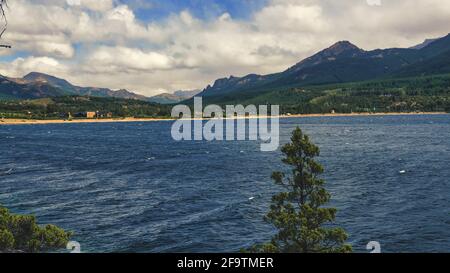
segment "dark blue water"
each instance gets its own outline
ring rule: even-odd
[[[41,224],[52,223],[75,232],[75,239],[81,243],[84,252],[233,252],[257,242],[267,241],[275,231],[261,219],[268,209],[271,195],[279,190],[270,180],[271,171],[283,169],[280,152],[261,152],[258,142],[174,142],[170,135],[171,121],[139,123],[24,125],[16,126],[0,126],[0,202],[16,213],[36,214]],[[327,188],[333,195],[332,205],[338,207],[337,223],[347,230],[355,250],[366,252],[365,247],[370,240],[380,241],[384,252],[450,252],[450,115],[434,116],[332,117],[317,118],[283,119],[281,127],[282,143],[287,142],[290,132],[299,124],[321,148],[320,162],[326,167]]]

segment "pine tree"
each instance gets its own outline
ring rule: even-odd
[[[31,253],[51,251],[65,248],[72,235],[72,232],[67,232],[60,228],[53,225],[39,226],[36,222],[36,217],[29,215],[15,215],[10,213],[9,210],[0,205],[0,253],[7,252],[27,252]]]
[[[282,162],[292,167],[292,175],[288,177],[282,172],[273,172],[272,178],[276,184],[284,187],[286,191],[273,196],[270,210],[264,219],[278,228],[278,233],[273,237],[270,243],[251,247],[250,252],[289,253],[346,253],[352,251],[352,247],[345,243],[348,237],[345,231],[341,228],[333,226],[337,210],[334,208],[322,207],[330,201],[331,196],[324,187],[325,181],[319,177],[324,171],[323,167],[313,159],[321,154],[319,148],[313,144],[307,136],[298,128],[292,133],[291,142],[282,147],[282,151],[285,156]]]

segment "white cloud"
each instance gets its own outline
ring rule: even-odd
[[[30,57],[26,58],[18,58],[10,63],[0,63],[0,74],[9,76],[14,77],[21,77],[26,74],[33,71],[40,71],[44,73],[59,75],[66,72],[68,68],[57,60],[52,58],[46,57]]]
[[[217,78],[229,75],[243,75],[249,73],[268,73],[280,71],[339,40],[349,40],[365,49],[392,47],[408,47],[428,38],[438,37],[447,34],[450,21],[450,1],[432,0],[401,0],[383,1],[380,5],[372,0],[354,0],[339,1],[317,0],[273,0],[247,20],[237,19],[226,13],[214,19],[202,20],[185,11],[171,15],[160,21],[143,22],[138,20],[131,7],[112,0],[80,0],[80,5],[69,5],[65,0],[16,0],[11,2],[9,13],[10,27],[4,37],[8,43],[12,44],[15,52],[27,52],[29,57],[12,61],[10,65],[14,73],[27,73],[33,70],[51,70],[78,84],[115,88],[128,88],[149,95],[162,91],[202,88]],[[135,5],[141,6],[143,1],[134,1]],[[10,74],[4,68],[1,73]]]
[[[135,70],[146,71],[150,72],[154,70],[166,70],[174,67],[175,64],[172,58],[156,52],[145,52],[137,48],[115,47],[100,47],[90,54],[87,58],[89,62],[95,64],[94,66],[87,64],[87,70],[92,68],[94,72],[100,73],[108,71],[113,71],[134,72]]]
[[[382,4],[381,0],[366,0],[368,5],[373,6],[381,6]]]
[[[315,5],[283,4],[276,4],[263,8],[255,17],[255,25],[263,30],[280,31],[295,33],[303,32],[310,33],[321,33],[330,29],[330,26],[323,15],[322,7]]]
[[[111,9],[113,6],[113,0],[66,0],[67,5],[72,6],[70,7],[75,7],[92,10],[95,11],[103,11]],[[47,0],[46,2],[48,2],[46,4],[57,4],[62,3],[60,2],[64,0]],[[49,1],[52,3],[48,3]],[[59,3],[55,2],[59,1]]]
[[[103,11],[110,10],[112,7],[113,9],[113,0],[80,0],[82,6],[88,9],[96,11]]]

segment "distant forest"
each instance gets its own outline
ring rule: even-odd
[[[140,118],[149,117],[166,117],[170,116],[170,110],[169,106],[137,100],[112,98],[107,98],[80,96],[67,96],[65,97],[59,97],[29,100],[0,100],[0,118],[14,118],[37,119],[55,119],[66,118],[69,112],[73,116],[81,112],[111,112],[113,117],[135,117]]]
[[[450,111],[450,75],[439,75],[434,76],[419,77],[400,79],[390,79],[373,81],[327,85],[298,88],[288,88],[265,92],[258,95],[251,93],[246,98],[242,91],[237,95],[231,94],[218,98],[204,99],[206,103],[215,103],[223,105],[230,104],[253,104],[257,105],[266,104],[279,104],[283,114],[312,114],[336,112],[336,113],[369,112],[411,112],[420,111],[431,112]]]

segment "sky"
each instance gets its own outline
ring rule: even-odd
[[[243,76],[250,73],[265,74],[282,71],[309,56],[342,40],[348,40],[366,50],[394,47],[409,47],[422,42],[427,38],[443,37],[450,32],[450,1],[442,0],[10,0],[7,12],[8,28],[0,43],[13,45],[13,49],[0,49],[0,75],[19,78],[32,71],[51,74],[81,86],[105,87],[113,89],[125,89],[148,96],[179,90],[203,89],[216,79],[231,76]]]

